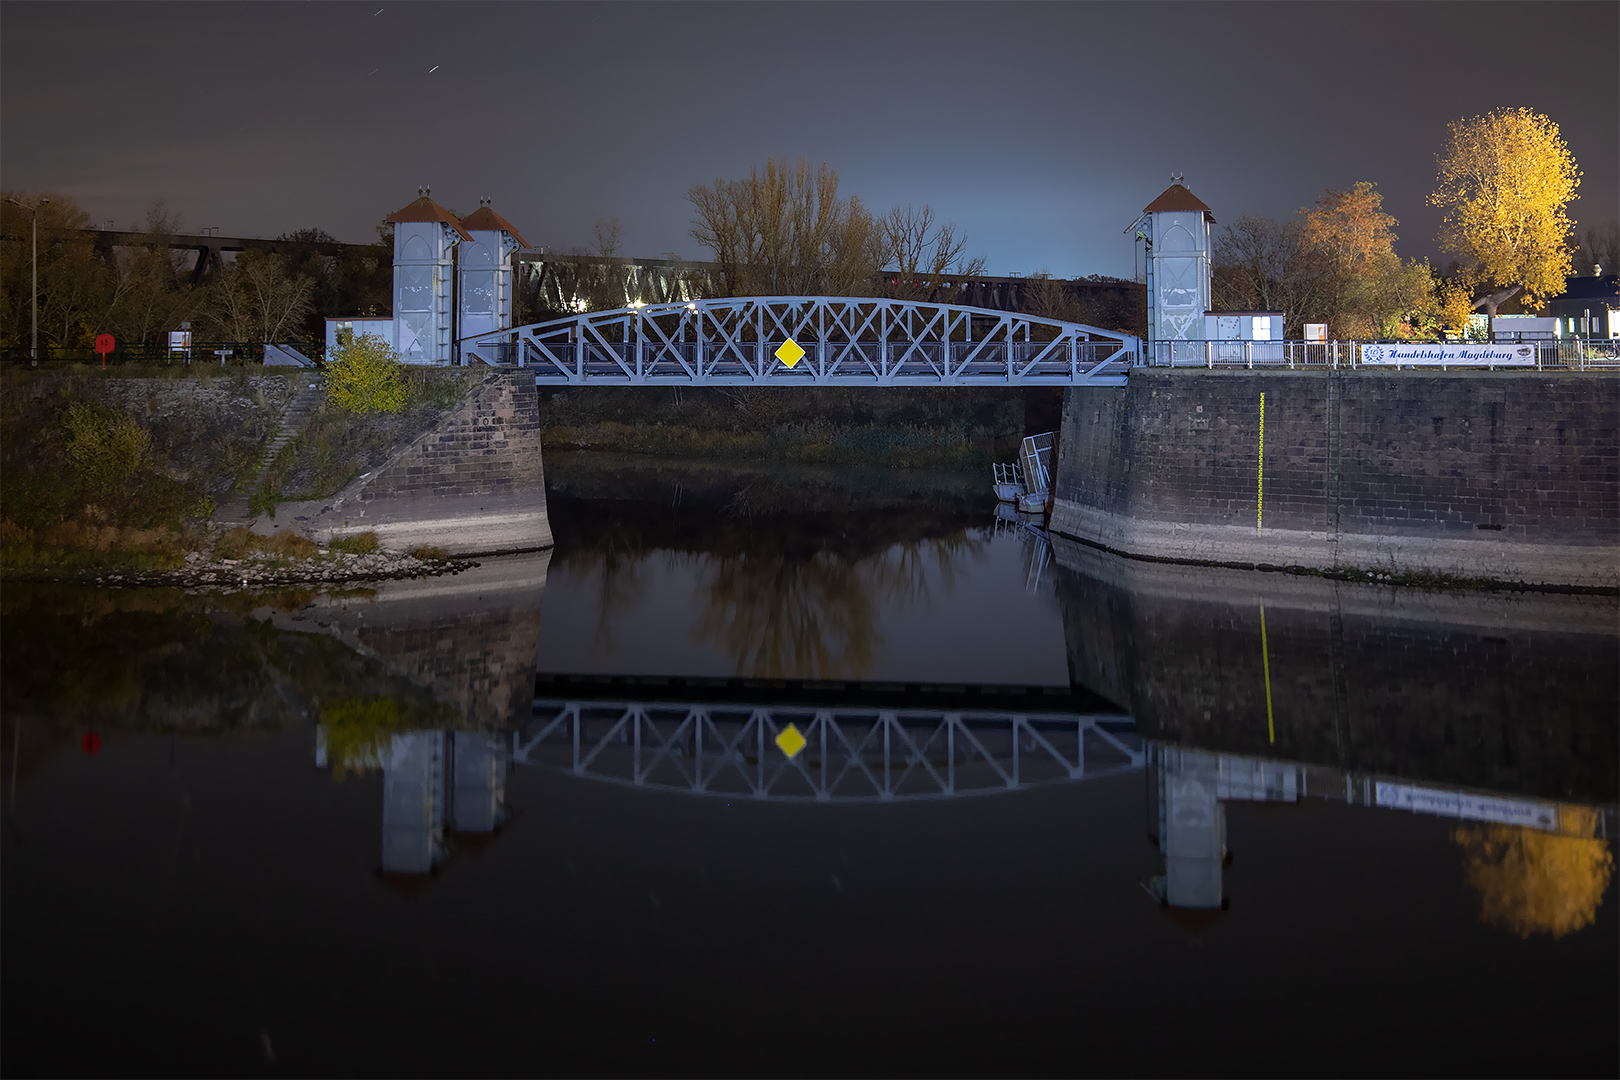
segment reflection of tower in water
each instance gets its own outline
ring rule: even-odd
[[[508,759],[496,737],[477,733],[418,730],[392,734],[386,747],[370,761],[349,762],[349,767],[363,769],[369,764],[380,765],[383,776],[381,827],[381,871],[390,874],[427,874],[443,863],[451,854],[447,825],[457,834],[494,836],[510,818],[505,798]],[[316,766],[328,765],[324,739],[317,737]]]
[[[1200,751],[1161,746],[1151,749],[1149,782],[1149,827],[1165,860],[1165,873],[1150,884],[1150,891],[1171,908],[1216,909],[1225,907],[1221,872],[1229,860],[1224,805],[1226,800],[1296,802],[1299,797],[1296,766]]]

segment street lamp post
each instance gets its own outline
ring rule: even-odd
[[[48,204],[49,198],[43,197],[32,207],[28,207],[16,199],[7,197],[6,201],[30,210],[32,217],[31,244],[31,312],[32,318],[30,356],[32,364],[37,365],[37,333],[38,329],[37,308],[37,219],[39,206]]]

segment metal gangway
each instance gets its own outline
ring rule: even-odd
[[[986,309],[899,300],[818,296],[810,297],[747,297],[632,306],[609,311],[586,313],[462,339],[463,361],[532,368],[539,385],[828,385],[849,386],[1124,385],[1129,368],[1141,361],[1141,340],[1133,336],[1086,325]]]

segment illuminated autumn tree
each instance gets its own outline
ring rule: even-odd
[[[1304,216],[1294,274],[1295,288],[1319,321],[1327,322],[1337,337],[1354,339],[1412,337],[1414,322],[1421,323],[1433,307],[1432,275],[1426,260],[1403,263],[1394,250],[1396,219],[1382,209],[1382,196],[1375,184],[1363,181],[1346,190],[1328,190],[1313,209],[1300,211]]]
[[[1581,174],[1554,121],[1527,108],[1497,110],[1483,116],[1452,123],[1443,153],[1438,158],[1438,184],[1428,201],[1445,212],[1439,239],[1443,250],[1457,254],[1477,291],[1484,290],[1473,302],[1494,320],[1499,304],[1523,292],[1525,306],[1533,308],[1562,291],[1572,267],[1572,249],[1568,239],[1574,226],[1565,209],[1575,197]]]
[[[1453,831],[1452,840],[1464,849],[1466,878],[1479,897],[1481,920],[1528,939],[1532,934],[1549,934],[1558,939],[1591,924],[1614,871],[1614,858],[1604,841],[1589,837],[1592,830],[1581,825],[1596,822],[1590,809],[1565,807],[1559,811],[1568,831],[1587,835],[1562,835],[1519,826],[1497,825],[1463,827]]]

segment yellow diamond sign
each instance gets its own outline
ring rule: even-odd
[[[785,729],[777,735],[775,741],[779,748],[791,759],[804,749],[808,742],[793,723],[789,723]]]
[[[786,366],[791,369],[805,354],[805,350],[791,339],[787,339],[775,352],[776,357]]]

